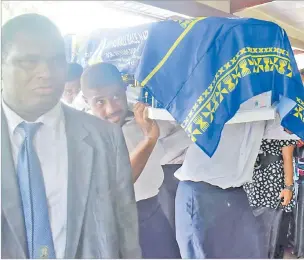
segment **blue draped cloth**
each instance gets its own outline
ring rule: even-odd
[[[272,103],[278,103],[278,111],[282,119],[281,125],[304,139],[304,89],[286,32],[275,23],[251,19],[210,17],[178,22],[168,21],[154,24],[150,29],[148,38],[135,76],[142,86],[147,87],[153,96],[166,108],[192,139],[207,155],[212,156],[218,145],[224,124],[233,117],[243,102],[264,92],[272,91]]]
[[[304,139],[304,90],[300,76],[286,32],[275,23],[253,19],[208,17],[188,20],[158,22],[147,25],[125,29],[110,30],[95,32],[86,46],[95,42],[95,47],[89,51],[84,51],[79,60],[87,57],[87,64],[93,64],[100,61],[112,63],[118,67],[122,73],[124,78],[131,81],[136,79],[138,84],[155,97],[159,105],[167,110],[184,129],[191,138],[207,155],[212,156],[218,145],[224,125],[235,115],[241,104],[252,97],[268,91],[272,91],[272,104],[277,103],[282,126]]]

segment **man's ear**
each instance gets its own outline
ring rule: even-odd
[[[88,99],[82,94],[82,97],[86,104],[89,105]]]

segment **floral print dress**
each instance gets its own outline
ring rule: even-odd
[[[279,196],[281,192],[284,187],[284,179],[283,158],[271,163],[264,168],[259,167],[259,163],[257,158],[253,176],[253,181],[244,185],[244,189],[247,194],[250,206],[255,207],[265,207],[276,208],[278,204],[279,200]],[[263,139],[260,149],[260,153],[267,156],[267,154],[277,156],[281,156],[283,147],[292,145],[296,145],[296,140],[283,140],[267,139]],[[294,196],[290,203],[284,207],[285,212],[290,212],[295,205],[295,199]]]

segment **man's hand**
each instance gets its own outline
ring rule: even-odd
[[[139,102],[134,105],[133,113],[134,112],[136,122],[139,125],[143,132],[145,137],[147,137],[156,141],[159,137],[160,133],[159,128],[155,120],[152,120],[148,118],[147,104],[146,106],[145,104]]]
[[[292,135],[293,133],[287,129],[285,128],[284,127],[284,131],[289,134]]]
[[[304,141],[300,140],[298,142],[298,147],[302,147],[304,145]]]
[[[136,103],[133,110],[137,124],[139,125],[143,132],[145,137],[136,147],[130,154],[130,160],[133,173],[133,182],[135,183],[138,178],[144,169],[153,150],[156,144],[160,134],[159,128],[157,124],[154,120],[149,119],[148,116],[147,105],[140,103]]]
[[[290,202],[292,198],[293,194],[293,192],[289,190],[285,189],[283,190],[282,190],[279,198],[282,199],[283,197],[284,201],[282,202],[282,206],[287,206]]]

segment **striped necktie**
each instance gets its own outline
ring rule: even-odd
[[[28,250],[29,258],[56,258],[49,219],[47,202],[43,176],[39,160],[33,144],[33,140],[36,133],[42,123],[28,123],[22,122],[18,127],[24,130],[25,137],[20,149],[18,158],[17,171],[23,211],[26,231]]]

